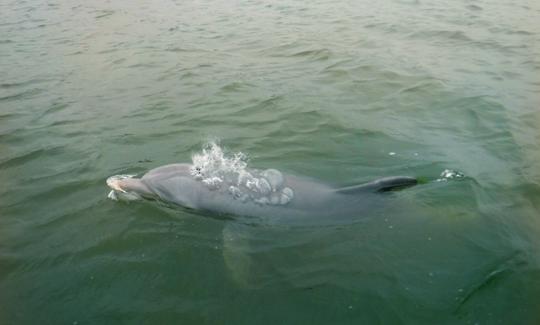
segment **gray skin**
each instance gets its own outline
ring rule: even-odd
[[[383,192],[414,185],[418,182],[413,177],[393,177],[383,178],[366,184],[342,188],[335,188],[307,178],[284,174],[284,187],[290,187],[294,192],[294,199],[283,205],[277,205],[259,204],[249,200],[245,202],[233,198],[226,188],[211,190],[200,181],[195,179],[190,172],[191,164],[172,164],[152,169],[141,178],[126,178],[107,183],[113,190],[131,193],[136,193],[143,198],[156,199],[193,209],[213,212],[221,214],[256,217],[268,219],[292,218],[297,220],[316,219],[321,220],[316,217],[346,217],[366,215],[389,199]]]

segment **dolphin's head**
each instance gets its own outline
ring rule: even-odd
[[[108,197],[114,200],[129,201],[139,200],[143,198],[152,198],[154,195],[140,179],[134,178],[133,179],[134,175],[116,175],[109,177],[106,181],[107,185],[111,188],[111,192],[108,195]]]

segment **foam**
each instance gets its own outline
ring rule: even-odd
[[[446,181],[454,179],[459,179],[464,177],[466,176],[462,173],[458,171],[449,169],[445,169],[440,175],[440,178],[436,180],[439,181]]]
[[[284,205],[291,201],[294,197],[294,193],[292,189],[288,187],[284,187],[285,180],[281,172],[275,169],[269,169],[262,171],[252,169],[248,169],[248,159],[246,155],[240,152],[234,153],[229,155],[224,153],[223,149],[215,142],[210,142],[202,148],[201,152],[197,153],[192,156],[192,166],[190,170],[192,176],[197,180],[201,182],[211,190],[220,190],[229,194],[232,198],[243,202],[252,201],[258,204],[265,205]]]

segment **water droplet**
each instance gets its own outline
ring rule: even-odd
[[[449,169],[445,169],[440,175],[440,178],[436,181],[446,181],[452,179],[456,179],[463,178],[465,175],[462,173],[458,171]]]

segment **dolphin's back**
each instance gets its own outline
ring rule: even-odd
[[[364,184],[352,186],[341,188],[336,190],[337,193],[346,194],[353,194],[365,192],[384,192],[396,190],[412,186],[417,184],[417,179],[412,177],[404,176],[397,176],[395,177],[387,177],[375,180],[371,182]]]

